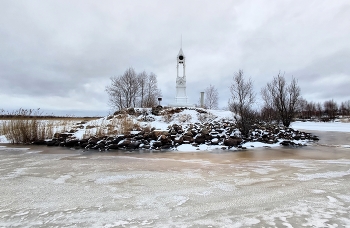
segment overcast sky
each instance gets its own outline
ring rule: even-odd
[[[37,108],[59,114],[92,115],[103,115],[110,112],[105,87],[110,84],[110,77],[121,75],[127,68],[132,67],[138,72],[144,71],[155,73],[158,77],[158,85],[162,92],[164,105],[175,102],[176,58],[181,46],[182,33],[182,48],[186,57],[187,93],[191,103],[198,103],[200,92],[211,84],[218,89],[221,108],[226,106],[230,95],[228,88],[236,71],[242,69],[246,77],[252,79],[257,93],[280,72],[284,72],[288,83],[294,76],[297,80],[305,100],[318,102],[333,99],[339,103],[350,99],[350,1],[273,0],[195,1],[183,0],[171,1],[157,0],[103,1],[81,0],[0,0],[0,109]]]

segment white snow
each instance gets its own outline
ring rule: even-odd
[[[291,127],[294,129],[310,130],[321,131],[327,131],[346,132],[350,132],[350,123],[332,122],[306,122],[296,121],[291,124]]]
[[[67,182],[65,181],[69,179],[73,177],[70,175],[63,175],[61,176],[54,181],[55,184],[63,184]]]
[[[8,141],[7,138],[4,136],[6,135],[0,135],[0,143],[10,143],[9,139]]]
[[[325,179],[329,179],[343,177],[349,175],[350,175],[350,169],[346,171],[333,171],[321,173],[306,174],[296,173],[294,174],[296,175],[298,180],[303,181],[307,181],[315,179],[320,179],[324,178]]]

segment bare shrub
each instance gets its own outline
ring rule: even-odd
[[[173,114],[169,113],[168,113],[164,115],[163,116],[162,118],[164,122],[169,123],[174,120],[174,118]]]
[[[130,132],[131,131],[136,130],[140,130],[141,128],[138,122],[135,123],[131,117],[129,115],[125,114],[121,114],[116,116],[108,121],[110,122],[103,127],[106,128],[106,134],[110,135],[113,134],[113,135],[118,134],[129,134]]]
[[[216,117],[215,115],[210,112],[206,113],[197,113],[197,117],[200,122],[202,123],[214,120]]]
[[[119,132],[123,134],[129,134],[134,128],[134,123],[132,119],[126,116],[125,118],[120,119],[119,126]]]
[[[192,117],[190,114],[179,114],[178,119],[179,122],[182,123],[183,123],[191,121]]]
[[[213,121],[217,116],[216,117],[213,113],[209,112],[207,114],[208,121]]]
[[[261,90],[262,97],[265,103],[265,107],[271,107],[278,112],[279,118],[282,122],[285,127],[289,127],[290,124],[295,114],[297,107],[297,105],[300,99],[300,88],[297,83],[297,81],[294,77],[289,85],[288,85],[283,74],[279,73],[273,80],[271,83],[267,83],[266,87]]]
[[[255,111],[251,108],[255,101],[255,94],[253,88],[253,84],[250,78],[247,80],[244,79],[243,72],[242,70],[239,70],[233,78],[233,82],[230,87],[231,97],[229,104],[229,109],[234,113],[238,128],[239,128],[243,135],[247,135],[252,127],[256,121],[255,116],[256,118]]]
[[[202,123],[206,122],[208,118],[207,119],[207,114],[205,113],[197,113],[198,122],[199,121]]]

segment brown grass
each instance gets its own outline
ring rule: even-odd
[[[92,136],[111,136],[120,134],[127,135],[132,131],[150,131],[150,125],[141,127],[139,122],[134,120],[133,118],[126,114],[121,114],[110,116],[107,119],[99,120],[95,117],[90,118],[68,117],[47,118],[40,115],[39,110],[30,110],[20,109],[5,117],[0,115],[0,135],[5,135],[8,140],[12,143],[30,143],[37,140],[44,140],[54,138],[55,133],[59,133],[71,131],[75,131],[79,129],[84,129],[83,138],[88,138]],[[82,125],[87,123],[91,119],[87,126]]]
[[[22,143],[26,144],[38,140],[52,139],[56,132],[66,132],[70,130],[75,128],[79,128],[78,124],[82,124],[92,119],[96,119],[99,117],[71,117],[43,116],[39,109],[20,109],[10,113],[6,113],[3,111],[0,112],[0,135],[5,135],[8,140],[12,143]]]
[[[136,130],[141,130],[141,128],[138,122],[134,122],[133,119],[129,115],[125,114],[119,114],[114,116],[110,116],[105,120],[99,123],[96,121],[91,121],[87,127],[86,125],[85,132],[82,138],[88,138],[92,136],[100,137],[101,136],[112,136],[120,134],[124,134],[125,135],[130,134],[131,131]]]
[[[54,133],[53,130],[53,123],[49,121],[38,120],[35,116],[38,116],[39,112],[38,110],[32,110],[20,109],[13,113],[11,118],[7,120],[2,120],[0,123],[0,134],[5,135],[7,139],[11,141],[11,143],[29,143],[36,140],[43,140],[52,137]],[[17,116],[19,118],[14,118]]]

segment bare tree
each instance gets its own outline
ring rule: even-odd
[[[299,117],[302,119],[306,118],[306,108],[308,103],[307,100],[303,99],[305,98],[300,98],[297,104],[297,108],[299,113]]]
[[[347,101],[343,102],[342,102],[339,109],[340,109],[342,115],[345,116],[349,116],[350,112],[350,100]]]
[[[148,76],[146,72],[144,71],[142,72],[138,75],[138,79],[140,88],[139,94],[140,92],[140,107],[143,108],[144,106],[144,102],[146,87]]]
[[[326,101],[324,103],[324,110],[326,114],[327,114],[330,119],[335,119],[338,109],[338,106],[336,102],[332,100]]]
[[[297,82],[294,77],[289,85],[287,85],[284,75],[279,74],[273,80],[270,84],[269,82],[266,87],[262,89],[261,94],[262,92],[262,97],[266,105],[270,105],[276,109],[284,126],[289,127],[290,124],[294,116],[296,109],[296,105],[300,98],[300,88],[297,84]]]
[[[350,100],[349,100],[345,102],[344,102],[347,112],[347,116],[350,116]]]
[[[135,104],[135,102],[138,91],[139,86],[138,85],[138,81],[136,75],[136,73],[133,68],[128,68],[124,73],[123,75],[119,76],[111,77],[111,85],[106,87],[106,90],[109,96],[109,102],[112,107],[120,110],[124,108],[133,107]]]
[[[305,110],[306,110],[306,116],[309,120],[312,117],[316,117],[316,104],[313,102],[307,102]]]
[[[162,90],[158,89],[157,82],[157,77],[154,73],[150,73],[146,79],[146,84],[144,98],[144,102],[143,107],[152,107],[157,105],[158,96],[159,98],[161,95],[161,91]]]
[[[137,75],[133,68],[128,68],[123,75],[114,77],[111,78],[111,85],[106,86],[106,91],[109,96],[109,103],[111,107],[120,110],[126,108],[139,106],[140,107],[151,107],[156,105],[157,98],[160,94],[160,91],[157,86],[157,76],[152,73],[149,76],[145,71]]]
[[[243,70],[239,70],[233,77],[233,82],[229,88],[231,93],[231,98],[229,101],[229,110],[236,114],[235,118],[237,122],[238,127],[243,135],[247,135],[252,126],[256,120],[256,115],[255,111],[251,108],[255,101],[255,94],[253,91],[253,86],[252,82],[250,78],[246,81],[244,80],[243,75]]]
[[[315,104],[316,108],[316,115],[320,120],[323,114],[323,111],[322,106],[320,102],[318,102]]]
[[[299,117],[303,119],[309,119],[313,117],[316,117],[317,112],[316,111],[316,104],[313,102],[309,102],[303,98],[299,98],[299,101],[297,107],[299,113]]]
[[[206,108],[211,109],[217,109],[218,107],[218,92],[216,88],[212,85],[211,85],[205,89],[205,104]]]
[[[275,122],[279,122],[279,117],[277,111],[271,106],[267,106],[265,105],[260,111],[260,119],[266,123],[269,124],[271,124]]]

